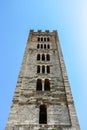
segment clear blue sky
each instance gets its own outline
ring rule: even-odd
[[[87,0],[0,0],[0,101],[1,99],[0,106],[0,130],[4,130],[5,128],[10,109],[11,103],[12,103],[12,99],[16,85],[17,79],[21,64],[28,36],[29,30],[33,28],[36,32],[38,29],[45,30],[58,30],[61,45],[65,61],[70,82],[73,95],[77,113],[81,129],[82,130],[86,130],[87,128],[87,74]]]

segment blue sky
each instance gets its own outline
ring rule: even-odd
[[[12,104],[12,99],[16,85],[18,75],[22,61],[23,56],[28,36],[29,30],[33,28],[36,32],[39,28],[40,29],[44,31],[49,29],[50,31],[54,30],[58,30],[59,37],[64,57],[68,75],[70,82],[73,95],[76,109],[81,129],[82,130],[86,130],[87,128],[86,124],[87,122],[87,68],[87,0],[54,0],[13,0],[15,1],[9,0],[0,0],[0,97],[1,101],[0,106],[0,130],[4,130],[5,128],[9,113],[11,104]]]

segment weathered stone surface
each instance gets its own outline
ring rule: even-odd
[[[34,32],[32,29],[28,38],[27,44],[24,55],[22,64],[17,83],[13,99],[13,101],[10,112],[7,124],[5,130],[80,130],[75,110],[74,104],[70,87],[66,70],[62,53],[60,46],[59,40],[56,31],[51,32],[47,30],[46,32],[42,32],[40,29],[38,32]],[[42,79],[42,84],[44,84],[45,80],[45,79],[49,79],[50,83],[50,91],[37,91],[36,89],[37,79]],[[46,106],[47,110],[47,124],[40,124],[39,121],[39,117],[40,105],[42,105],[43,104]],[[48,64],[50,67],[50,73],[48,73],[45,69],[45,73],[42,73],[42,69],[38,74],[37,72],[37,68],[38,64],[42,68],[43,64],[46,68]],[[41,54],[40,55],[42,59],[42,54],[45,54],[45,59],[47,54],[51,55],[50,56],[50,61],[45,60],[45,61],[40,60],[39,62],[37,59],[37,54]],[[43,45],[50,45],[50,49],[38,48],[37,47],[38,43],[41,47],[41,43]],[[38,37],[42,37],[47,39],[49,37],[50,41],[37,41]]]

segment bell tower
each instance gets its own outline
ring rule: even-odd
[[[80,130],[80,129],[75,109],[69,82],[66,70],[62,53],[57,32],[58,31],[49,32],[51,31],[47,30],[43,33],[40,29],[36,32],[35,33],[32,29],[30,31],[24,55],[21,68],[19,74],[17,83],[10,112],[7,124],[5,130]]]

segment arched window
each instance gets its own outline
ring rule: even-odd
[[[45,79],[44,90],[48,91],[49,89],[50,91],[50,83],[49,79]]]
[[[39,124],[47,124],[47,109],[45,105],[41,105],[40,107],[39,114]]]
[[[45,54],[42,54],[42,61],[45,61]]]
[[[43,44],[41,44],[41,48],[43,48]]]
[[[48,43],[47,48],[50,49],[50,45]]]
[[[37,83],[36,90],[42,90],[42,80],[41,79],[37,79]]]
[[[38,41],[40,41],[40,38],[38,36]]]
[[[45,66],[43,64],[42,69],[42,73],[45,73]]]
[[[40,60],[40,54],[37,55],[37,60]]]
[[[46,49],[46,44],[44,44],[44,49]]]
[[[39,44],[37,44],[37,48],[40,48]]]
[[[49,37],[48,36],[47,41],[49,41]]]
[[[41,37],[41,41],[43,41],[43,37]]]
[[[47,66],[47,73],[50,73],[50,66]]]
[[[40,66],[38,64],[37,69],[37,73],[40,73]]]
[[[50,56],[51,55],[47,54],[47,61],[50,61]]]
[[[46,41],[46,38],[44,38],[44,41]]]

